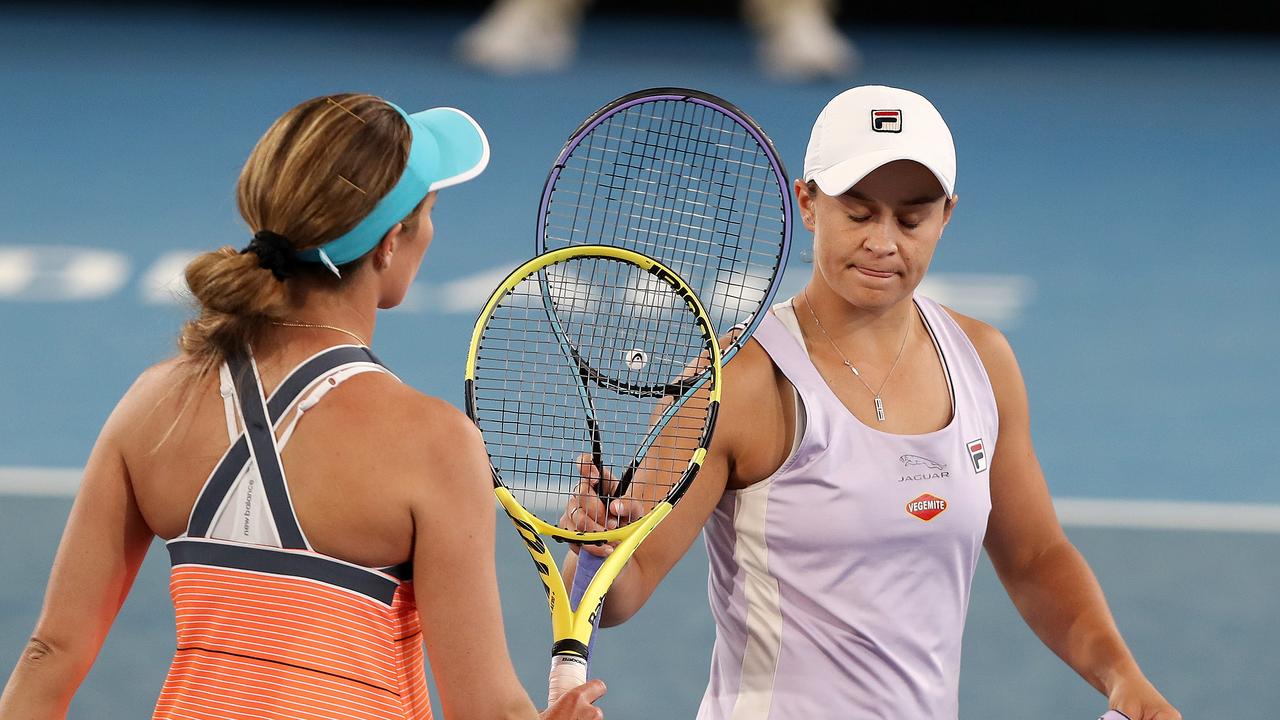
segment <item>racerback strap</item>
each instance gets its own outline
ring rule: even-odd
[[[378,358],[366,348],[357,346],[339,346],[319,353],[301,364],[287,376],[270,398],[264,399],[256,367],[249,353],[240,353],[228,359],[227,369],[233,383],[236,409],[242,419],[244,430],[228,449],[206,482],[193,508],[186,535],[193,538],[206,537],[236,482],[245,473],[251,461],[257,469],[273,524],[282,548],[307,549],[308,545],[293,511],[280,459],[276,432],[290,408],[319,382],[346,369],[350,374],[374,370],[388,372]]]

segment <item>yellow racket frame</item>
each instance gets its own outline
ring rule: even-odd
[[[476,363],[485,326],[500,303],[519,283],[536,272],[566,260],[582,257],[604,257],[634,264],[668,284],[694,312],[695,321],[706,339],[711,358],[706,370],[709,395],[708,420],[701,440],[680,480],[669,494],[638,521],[612,530],[596,532],[579,532],[551,525],[524,508],[501,482],[500,476],[494,471],[495,496],[519,532],[541,578],[551,615],[554,644],[553,655],[573,654],[585,659],[595,619],[609,588],[642,541],[669,513],[697,474],[705,458],[720,400],[722,363],[721,350],[708,314],[692,288],[675,272],[655,259],[627,249],[605,245],[577,245],[549,251],[526,262],[507,276],[488,300],[474,326],[466,362],[466,390],[467,412],[475,420],[474,391]],[[543,536],[571,543],[619,543],[604,561],[585,591],[577,608],[573,607],[559,568]]]

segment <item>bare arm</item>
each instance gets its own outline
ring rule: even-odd
[[[613,583],[605,601],[601,616],[601,626],[608,627],[623,623],[639,611],[661,582],[692,544],[724,491],[727,474],[725,461],[710,451],[700,472],[683,499],[638,548]],[[577,552],[568,552],[562,563],[562,573],[567,583],[571,583],[577,566]],[[596,548],[586,548],[586,552],[602,552]],[[585,526],[581,529],[600,529]]]
[[[140,514],[131,486],[129,472],[116,440],[129,428],[130,398],[128,394],[106,424],[92,452],[55,559],[40,618],[0,698],[0,717],[30,720],[64,717],[74,694],[93,663],[120,608],[128,594],[153,536]]]
[[[1117,629],[1100,586],[1083,557],[1068,540],[1057,519],[1044,477],[1033,449],[1025,385],[1011,347],[998,331],[966,318],[957,318],[976,344],[990,377],[999,407],[999,442],[990,469],[992,508],[984,546],[1001,581],[1028,626],[1057,655],[1133,720],[1179,720],[1181,716],[1146,679]]]
[[[415,594],[432,671],[438,688],[444,717],[453,720],[533,719],[539,715],[517,678],[506,645],[495,567],[495,510],[488,460],[478,430],[459,411],[439,401],[432,401],[432,406],[422,424],[429,453],[421,467],[431,467],[431,479],[413,501]],[[598,679],[566,694],[548,714],[547,718],[597,718],[603,716],[590,704],[605,692]]]
[[[614,582],[604,604],[600,624],[605,627],[621,624],[638,612],[664,578],[688,550],[730,485],[749,484],[768,475],[782,463],[791,446],[783,406],[777,392],[777,378],[773,364],[760,346],[752,342],[746,345],[724,372],[723,394],[719,417],[703,467],[683,499],[637,550]],[[577,555],[571,551],[562,564],[565,581],[570,583],[576,569]],[[587,522],[581,529],[596,530],[600,527]],[[586,552],[604,552],[601,548],[587,547]],[[584,464],[583,470],[595,476],[589,464]]]

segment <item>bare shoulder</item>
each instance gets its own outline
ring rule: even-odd
[[[728,463],[730,488],[749,485],[771,474],[785,460],[790,448],[792,415],[789,383],[762,346],[754,340],[749,340],[724,370],[724,386],[721,409],[712,450],[719,452]]]
[[[488,508],[492,503],[492,475],[488,455],[480,431],[464,412],[443,399],[425,394],[401,383],[378,395],[382,430],[379,436],[394,446],[389,452],[403,472],[396,473],[399,494],[406,499],[412,512],[422,526],[438,526],[444,511],[464,514],[476,508]],[[383,376],[382,381],[395,380]]]
[[[368,418],[385,445],[395,446],[424,460],[436,460],[440,456],[467,450],[483,449],[478,429],[462,411],[443,399],[425,394],[387,374],[370,372],[349,379],[333,395],[334,408],[347,417]]]
[[[113,427],[136,428],[154,416],[172,416],[172,413],[155,412],[171,405],[176,408],[181,401],[191,374],[188,365],[180,355],[152,365],[141,372],[120,400],[107,423],[105,430],[110,431]]]
[[[771,358],[761,345],[754,340],[749,340],[723,370],[722,417],[727,415],[731,423],[743,419],[751,419],[775,405],[780,404],[781,396],[778,383],[780,373]]]
[[[994,383],[996,374],[1003,374],[1016,367],[1016,360],[1012,347],[1001,331],[987,323],[963,314],[944,306],[945,311],[957,322],[977,351]]]
[[[176,356],[154,364],[142,371],[136,379],[126,394],[126,398],[153,399],[165,396],[177,385],[182,378],[187,376],[187,364],[181,356]]]
[[[754,340],[748,340],[724,370],[725,392],[737,391],[743,393],[762,382],[772,379],[776,369],[772,360],[761,344]]]
[[[991,383],[1002,418],[1015,409],[1019,417],[1023,414],[1026,404],[1026,388],[1013,349],[1005,336],[996,328],[984,322],[957,312],[949,308],[944,308],[965,333],[979,355]]]

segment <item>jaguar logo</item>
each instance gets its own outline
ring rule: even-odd
[[[921,456],[910,454],[903,454],[899,459],[905,466],[909,467],[915,465],[921,465],[934,470],[941,470],[945,469],[946,465],[937,462]]]

